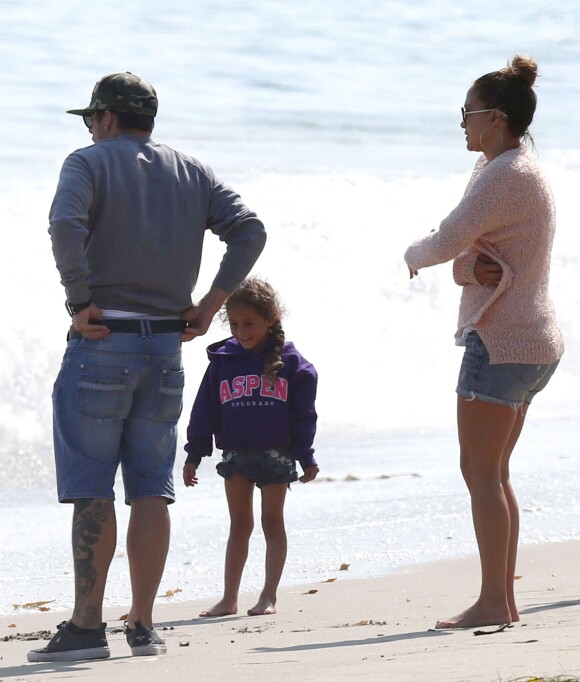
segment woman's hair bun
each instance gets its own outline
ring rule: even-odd
[[[507,75],[520,78],[529,86],[533,86],[538,75],[538,67],[536,62],[533,58],[528,56],[516,55],[513,58],[506,68],[502,70]]]

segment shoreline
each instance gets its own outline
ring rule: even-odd
[[[123,608],[106,608],[111,659],[70,663],[26,663],[26,651],[45,645],[42,641],[0,641],[1,680],[16,679],[20,682],[63,677],[95,681],[169,680],[179,682],[198,677],[208,680],[270,679],[274,675],[278,681],[355,679],[434,682],[505,682],[539,677],[580,676],[580,648],[577,635],[580,618],[580,593],[577,576],[577,558],[580,553],[580,540],[520,547],[516,593],[523,620],[499,633],[492,627],[481,628],[487,636],[474,636],[474,630],[432,630],[437,619],[451,616],[476,600],[479,583],[479,564],[477,556],[419,564],[379,578],[340,578],[281,588],[278,600],[278,614],[251,618],[244,613],[255,601],[256,593],[241,593],[239,615],[212,619],[198,618],[199,611],[212,605],[216,599],[156,604],[156,626],[168,645],[168,654],[160,657],[132,658],[122,633]],[[69,615],[50,611],[42,613],[19,610],[0,618],[0,640],[20,634],[55,629],[58,622]]]
[[[313,484],[294,487],[284,506],[289,548],[281,586],[288,587],[331,578],[354,580],[386,576],[409,569],[419,563],[465,557],[476,550],[467,494],[456,460],[456,430],[444,430],[411,433],[323,443],[329,466]],[[14,614],[12,604],[55,599],[49,608],[67,614],[73,601],[70,531],[72,508],[55,502],[52,480],[22,491],[5,480],[1,514],[4,520],[3,545],[0,551],[0,615]],[[557,420],[544,423],[531,422],[519,442],[512,469],[522,516],[520,545],[580,539],[577,522],[578,462],[575,445],[580,435],[578,420]],[[159,595],[174,592],[172,603],[216,598],[222,590],[224,553],[230,522],[221,481],[208,461],[203,481],[194,491],[178,489],[178,501],[171,509],[172,537]],[[125,545],[129,508],[117,504],[118,540],[105,595],[106,607],[130,604],[130,586]],[[262,588],[265,544],[260,527],[253,533],[242,585],[242,593],[257,592]],[[20,471],[38,470],[20,463]],[[350,564],[348,572],[339,571],[342,563]],[[168,601],[160,596],[158,604]],[[259,500],[256,494],[256,517]]]

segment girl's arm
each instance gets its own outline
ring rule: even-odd
[[[308,480],[312,480],[318,472],[318,467],[314,457],[313,443],[316,431],[317,414],[315,408],[315,403],[317,387],[317,373],[313,366],[308,363],[304,363],[292,378],[289,389],[289,411],[291,442],[291,453],[300,464]]]
[[[192,475],[195,476],[195,472],[201,461],[202,457],[211,455],[213,451],[213,436],[219,427],[219,405],[215,405],[217,400],[213,386],[216,381],[213,376],[213,366],[211,363],[206,371],[199,388],[193,405],[187,430],[187,441],[185,448],[187,455],[186,464],[192,464],[195,468]]]

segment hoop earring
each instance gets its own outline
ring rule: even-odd
[[[495,155],[499,153],[503,146],[504,140],[503,136],[501,132],[498,128],[492,128],[490,125],[481,132],[479,140],[480,141],[480,145],[484,153],[489,154]],[[496,140],[496,144],[484,144],[484,137],[488,130],[494,131],[499,137],[499,141]]]

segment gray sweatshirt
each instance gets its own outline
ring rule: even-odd
[[[249,272],[264,247],[266,236],[263,224],[242,202],[238,194],[217,179],[211,169],[193,158],[154,142],[151,138],[126,133],[73,152],[64,162],[49,217],[53,252],[68,300],[76,304],[91,299],[98,307],[154,315],[176,316],[192,304],[191,296],[198,277],[205,231],[209,229],[228,246],[213,284],[227,292],[233,291]]]

